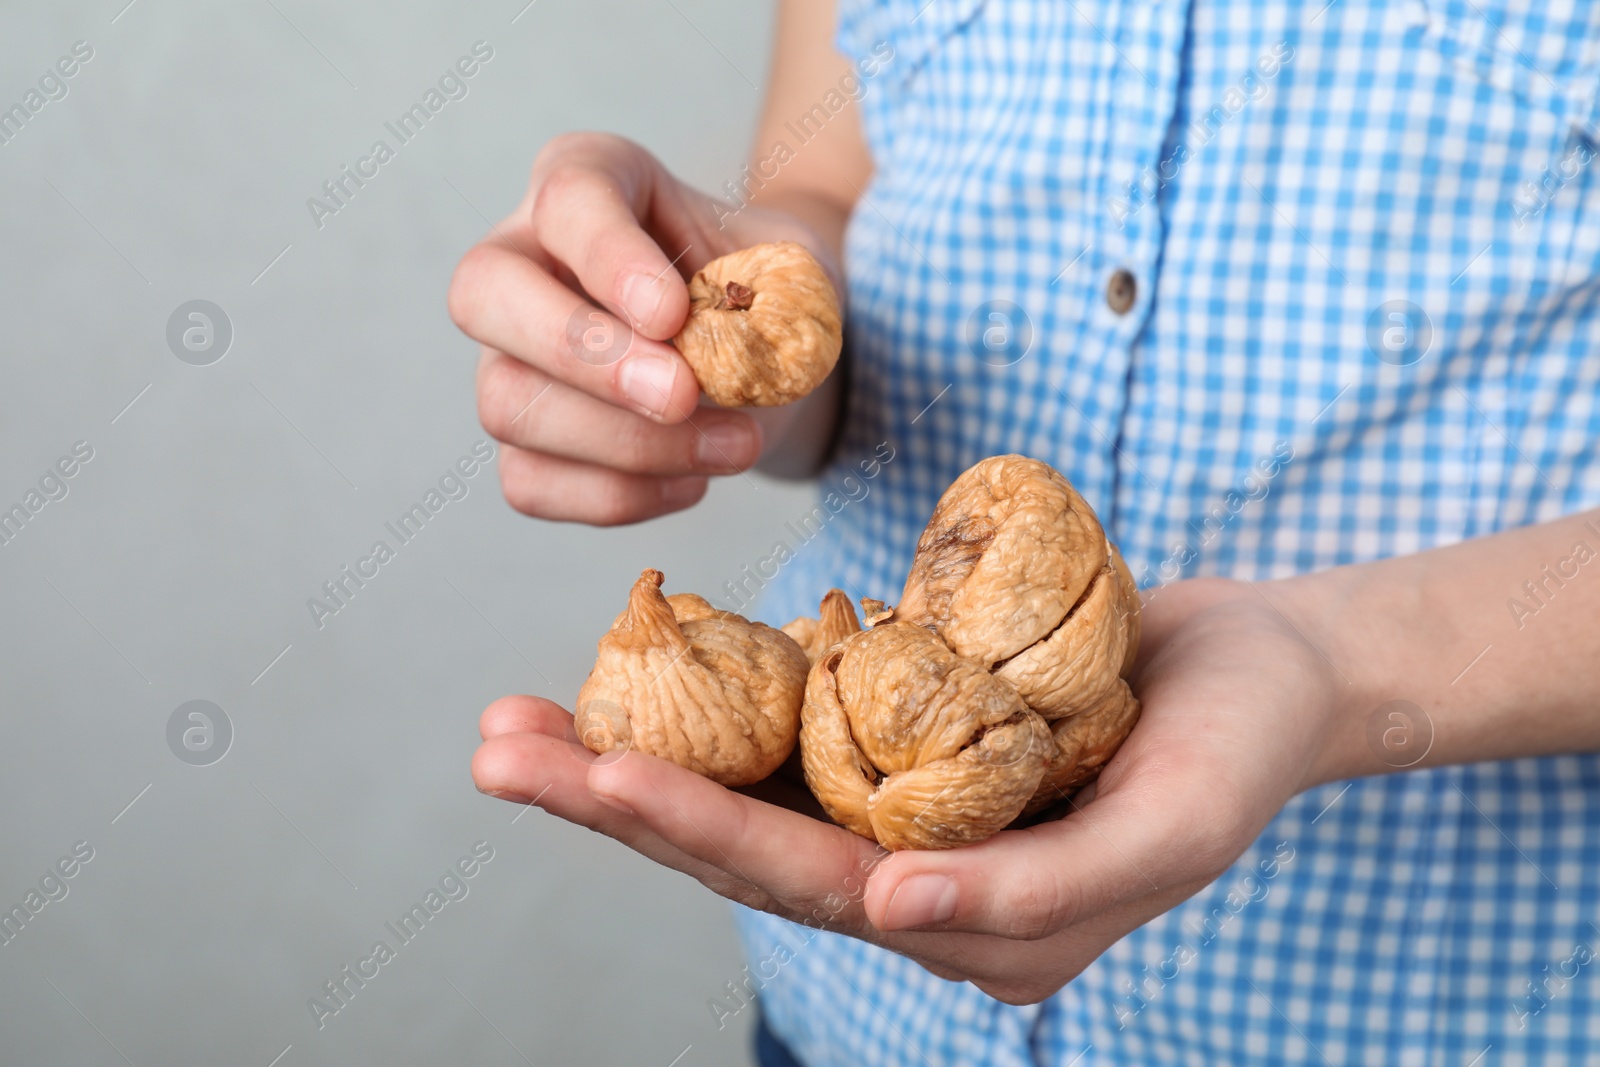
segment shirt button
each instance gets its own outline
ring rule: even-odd
[[[1137,297],[1137,284],[1134,275],[1126,269],[1120,267],[1111,276],[1108,282],[1106,293],[1107,305],[1118,315],[1125,315],[1133,306]]]

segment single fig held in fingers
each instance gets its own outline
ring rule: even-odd
[[[704,394],[724,407],[783,405],[799,399],[814,390],[834,368],[842,347],[842,324],[838,297],[822,265],[802,246],[792,241],[757,245],[715,259],[698,271],[689,282],[690,313],[674,343],[693,370]]]

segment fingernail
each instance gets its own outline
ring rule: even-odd
[[[888,930],[906,930],[948,922],[954,917],[957,905],[957,888],[955,882],[947,876],[935,874],[920,874],[908,878],[900,884],[891,897],[886,912],[883,929]]]
[[[697,476],[664,479],[661,483],[661,490],[664,504],[669,507],[683,507],[698,501],[705,491],[705,480]]]
[[[533,799],[514,791],[496,790],[483,791],[486,795],[512,803],[527,805],[534,803]]]
[[[641,274],[633,274],[624,282],[621,293],[622,306],[635,329],[642,329],[645,324],[653,319],[666,293],[667,283],[665,278]]]
[[[599,801],[607,806],[630,816],[637,816],[636,812],[620,799],[615,797],[591,790],[592,795]]]
[[[696,461],[699,466],[710,471],[730,473],[744,469],[754,458],[751,454],[754,444],[753,436],[748,428],[736,421],[729,420],[711,423],[703,431],[696,444]]]
[[[626,360],[622,365],[619,382],[623,394],[640,412],[648,416],[658,418],[665,413],[671,399],[680,362],[674,357],[656,354],[642,353]]]

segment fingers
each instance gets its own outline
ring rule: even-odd
[[[480,791],[516,803],[534,803],[558,817],[608,835],[653,860],[689,875],[719,894],[754,908],[777,910],[782,906],[772,894],[744,878],[724,856],[708,860],[685,852],[656,833],[647,821],[593,794],[586,783],[589,770],[600,759],[583,746],[545,732],[504,733],[483,742],[472,760],[472,778]],[[520,710],[543,721],[548,710],[529,705]],[[664,764],[681,774],[703,781],[688,771]],[[508,707],[497,714],[516,714]],[[650,759],[634,754],[636,761]]]
[[[661,422],[679,422],[695,409],[700,389],[689,366],[670,344],[650,339],[568,289],[522,253],[497,236],[473,248],[458,265],[450,287],[449,306],[452,319],[466,333],[486,346],[510,355],[587,394]]]
[[[561,738],[553,732],[505,733],[485,741],[474,755],[471,766],[474,783],[481,792],[513,803],[536,804],[556,816],[611,836],[655,859],[697,876],[701,866],[660,840],[639,823],[596,799],[586,785],[587,770],[597,757],[581,744]],[[571,732],[571,717],[551,702],[541,701],[567,719],[566,731]],[[548,710],[540,707],[535,713],[542,719]]]
[[[642,147],[612,135],[585,133],[557,137],[539,154],[523,205],[462,259],[451,282],[448,309],[457,326],[486,347],[479,378],[479,414],[488,431],[507,445],[500,468],[507,501],[530,516],[607,525],[639,521],[688,507],[704,495],[707,475],[740,472],[757,462],[763,445],[760,427],[746,414],[698,408],[700,387],[691,368],[670,342],[684,323],[690,307],[685,273],[732,249],[735,238],[713,226],[713,200],[680,184]]]
[[[698,409],[688,421],[665,426],[581,393],[510,357],[491,351],[480,364],[478,378],[479,417],[483,425],[497,440],[523,449],[596,464],[624,472],[655,475],[730,474],[751,467],[760,457],[762,438],[760,427],[745,413],[706,406]]]
[[[686,508],[701,500],[707,490],[707,479],[701,475],[663,478],[624,473],[585,463],[508,447],[501,451],[499,466],[503,494],[512,507],[525,514],[555,521],[581,522],[598,526],[611,526],[642,521]]]
[[[554,702],[541,697],[524,695],[512,695],[497,700],[487,707],[480,718],[480,736],[485,740],[511,733],[540,733],[574,743],[580,741],[573,727],[573,717]]]
[[[509,715],[511,701],[527,701],[518,710],[542,730],[498,734],[485,740],[472,757],[472,780],[480,792],[517,803],[537,803],[567,819],[589,825],[612,821],[615,812],[590,797],[586,783],[594,753],[556,733],[560,727],[545,704],[566,717],[566,731],[571,731],[571,717],[549,701],[539,701],[538,697],[511,697],[505,701],[497,701],[482,715],[487,721],[491,714]]]
[[[632,142],[609,135],[576,134],[554,140],[535,163],[532,221],[541,245],[573,272],[584,290],[647,337],[665,341],[682,327],[689,305],[687,288],[672,259],[685,250],[681,244],[666,251],[642,228],[640,220],[653,217],[659,222],[671,212],[654,210],[661,201],[671,201],[677,185],[650,154]]]
[[[588,768],[588,786],[595,795],[632,812],[662,840],[691,857],[724,870],[766,891],[788,915],[846,929],[865,928],[858,902],[867,874],[882,857],[875,845],[839,827],[741,795],[670,763],[633,751],[617,758],[599,760]]]
[[[587,768],[597,757],[583,746],[544,732],[502,734],[484,742],[475,753],[471,764],[473,780],[480,791],[516,804],[536,803],[543,809],[566,820],[613,837],[650,858],[711,884],[726,882],[721,873],[681,853],[649,831],[642,823],[597,800],[586,787]]]
[[[479,791],[516,803],[545,802],[550,792],[560,787],[560,794],[548,800],[580,815],[572,800],[587,793],[584,783],[593,754],[582,746],[545,731],[531,732],[506,732],[487,738],[474,754],[471,764],[473,781]],[[596,804],[589,813],[598,818],[607,815],[602,807]],[[543,710],[529,706],[520,710],[543,717]],[[484,719],[497,709],[492,704]]]

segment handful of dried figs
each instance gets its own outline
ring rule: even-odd
[[[1131,731],[1141,708],[1127,685],[1139,638],[1139,599],[1131,575],[1086,502],[1058,472],[1036,460],[1010,454],[984,460],[963,473],[943,495],[920,539],[899,606],[864,599],[866,630],[842,591],[829,590],[816,619],[800,618],[777,630],[716,609],[692,593],[662,597],[660,572],[647,570],[634,587],[628,608],[600,642],[598,662],[580,692],[576,728],[587,746],[599,753],[632,745],[728,785],[750,784],[774,772],[799,742],[805,781],[833,821],[892,850],[948,848],[974,843],[1060,800],[1094,777]]]
[[[842,346],[842,325],[837,295],[821,264],[802,246],[791,241],[757,245],[713,260],[688,282],[691,304],[688,319],[674,342],[693,370],[704,394],[724,407],[783,405],[799,399],[818,387],[836,365]]]

